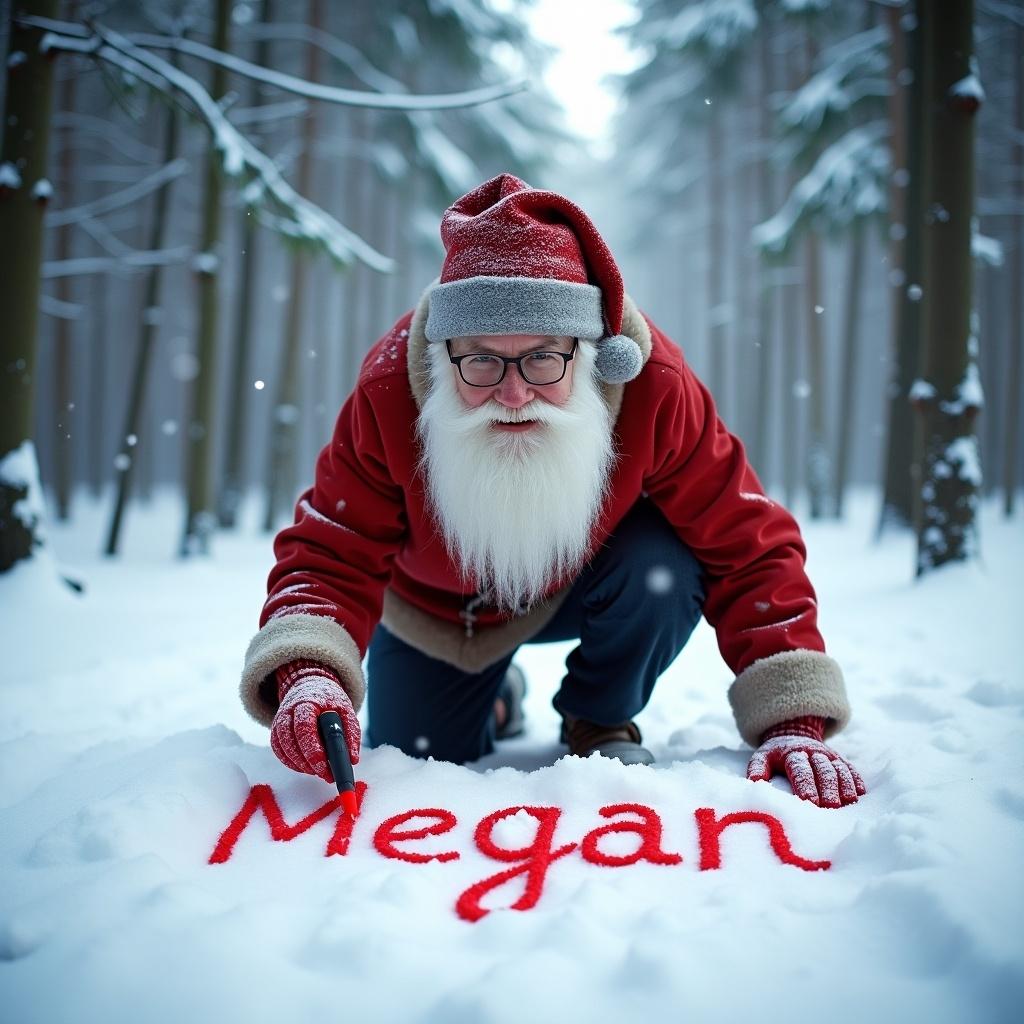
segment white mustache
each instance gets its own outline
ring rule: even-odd
[[[509,408],[492,399],[473,409],[459,410],[457,422],[453,419],[452,425],[461,432],[472,433],[495,422],[511,424],[533,422],[556,426],[573,421],[572,415],[561,408],[543,400],[535,398],[526,405],[517,409]]]

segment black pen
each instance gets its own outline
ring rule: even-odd
[[[331,770],[340,796],[343,809],[355,818],[358,808],[355,793],[355,782],[353,770],[344,730],[340,716],[335,711],[324,711],[318,717],[318,729]]]

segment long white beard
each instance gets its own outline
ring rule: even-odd
[[[472,577],[497,607],[514,610],[530,606],[557,579],[580,568],[588,552],[592,527],[600,512],[615,457],[611,416],[593,377],[594,345],[581,342],[577,350],[570,401],[559,407],[538,398],[516,411],[491,400],[474,409],[468,408],[458,393],[444,344],[430,345],[431,389],[420,414],[418,432],[422,445],[421,464],[434,516],[452,559],[462,568],[464,586]],[[542,424],[526,432],[504,432],[491,428],[492,421],[519,422],[536,419]]]

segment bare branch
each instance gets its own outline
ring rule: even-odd
[[[139,168],[135,166],[130,166],[111,164],[93,165],[84,162],[84,167],[79,173],[79,179],[82,183],[113,185],[129,187],[138,181]]]
[[[41,275],[45,280],[72,276],[113,272],[117,273],[134,272],[148,267],[173,265],[188,262],[193,256],[192,248],[180,246],[169,249],[146,251],[134,251],[118,257],[87,257],[56,261],[47,261],[42,264]]]
[[[126,255],[132,251],[130,247],[120,240],[111,229],[101,222],[86,217],[75,225],[91,237],[102,248],[111,255],[116,257]]]
[[[980,10],[996,17],[1001,17],[1019,26],[1024,27],[1024,11],[1016,4],[1001,2],[997,0],[979,0],[978,6]]]
[[[53,127],[59,129],[71,129],[77,135],[93,136],[103,141],[105,148],[115,148],[128,158],[144,164],[153,164],[158,158],[158,153],[155,148],[148,146],[129,135],[109,120],[80,112],[59,111],[53,114]]]
[[[309,105],[305,100],[299,99],[253,107],[231,109],[230,116],[232,123],[238,126],[271,122],[281,119],[290,118],[297,119],[305,115],[309,109]]]
[[[146,177],[131,187],[75,207],[47,212],[45,220],[45,227],[56,227],[75,223],[81,220],[98,216],[132,203],[185,174],[189,168],[189,162],[183,158],[177,158]]]
[[[345,66],[370,88],[380,92],[407,94],[409,90],[403,83],[375,67],[358,48],[320,29],[300,23],[276,23],[270,24],[253,23],[247,26],[239,33],[245,39],[256,42],[265,40],[302,42],[318,48],[332,58]]]
[[[39,297],[38,310],[46,315],[65,320],[76,320],[84,310],[84,305],[64,301],[51,296],[41,293]]]
[[[1024,217],[1024,203],[1011,197],[988,197],[980,196],[976,201],[976,211],[979,216],[990,217]]]

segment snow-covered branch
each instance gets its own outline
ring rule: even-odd
[[[1004,252],[1002,243],[999,239],[982,234],[979,228],[978,217],[972,217],[971,254],[975,260],[986,264],[991,267],[1001,267],[1004,262]]]
[[[521,81],[450,94],[436,95],[391,94],[371,93],[322,85],[256,65],[235,56],[190,40],[146,35],[132,35],[133,44],[149,49],[172,49],[189,56],[219,65],[234,73],[305,97],[342,105],[375,109],[415,111],[448,110],[480,105],[524,91],[528,86],[527,82]]]
[[[465,192],[478,179],[477,170],[470,156],[453,142],[441,128],[435,117],[435,110],[450,108],[439,106],[429,107],[404,101],[413,98],[404,83],[374,66],[359,49],[321,29],[297,23],[289,24],[276,23],[247,25],[242,33],[250,41],[266,40],[300,42],[317,48],[334,60],[345,66],[370,88],[402,101],[396,109],[407,115],[418,153],[451,193]],[[502,107],[493,107],[483,114],[475,109],[469,112],[491,119],[506,116]],[[526,87],[526,83],[520,83],[520,87],[501,94],[507,96]],[[480,103],[463,105],[472,108]],[[237,115],[231,119],[240,124]]]
[[[890,157],[886,142],[889,132],[889,122],[881,120],[851,130],[823,152],[807,175],[799,180],[777,213],[753,229],[751,236],[752,243],[766,252],[780,253],[790,245],[799,229],[804,226],[817,214],[823,214],[829,226],[842,226],[856,219],[885,209]]]
[[[129,36],[118,36],[122,43],[138,48],[170,50],[220,66],[234,73],[301,96],[342,105],[387,110],[447,110],[480,105],[524,91],[530,84],[523,80],[450,94],[397,95],[365,92],[322,85],[251,63],[233,55],[188,39],[135,33]],[[43,28],[60,35],[88,39],[92,33],[73,24],[32,17],[18,18],[20,24]],[[96,23],[93,32],[108,43],[114,34]],[[118,45],[118,49],[124,52],[124,45]]]
[[[800,87],[781,112],[781,122],[788,128],[813,133],[819,130],[831,112],[846,113],[865,97],[885,97],[888,93],[889,87],[885,77],[888,66],[887,45],[888,39],[885,27],[877,27],[854,35],[830,48],[822,58],[824,66]]]
[[[722,63],[733,57],[738,50],[748,42],[758,28],[758,15],[752,0],[721,0],[717,3],[691,5],[684,8],[659,28],[664,42],[677,49],[699,49],[705,53],[707,62],[711,65]]]
[[[254,205],[264,201],[265,196],[282,209],[286,221],[296,226],[298,238],[323,247],[333,259],[346,266],[355,258],[384,273],[392,269],[393,261],[384,256],[317,206],[297,194],[284,179],[273,162],[242,135],[229,121],[221,108],[196,80],[172,64],[132,44],[121,35],[97,25],[87,38],[47,32],[39,44],[44,51],[55,50],[87,54],[120,67],[162,93],[177,91],[191,101],[211,131],[215,148],[220,155],[225,173],[233,178],[252,177],[244,189],[245,200]]]
[[[55,227],[78,223],[83,220],[96,217],[131,204],[168,183],[185,174],[190,166],[185,158],[177,158],[146,177],[131,187],[75,207],[47,212],[45,227]]]

